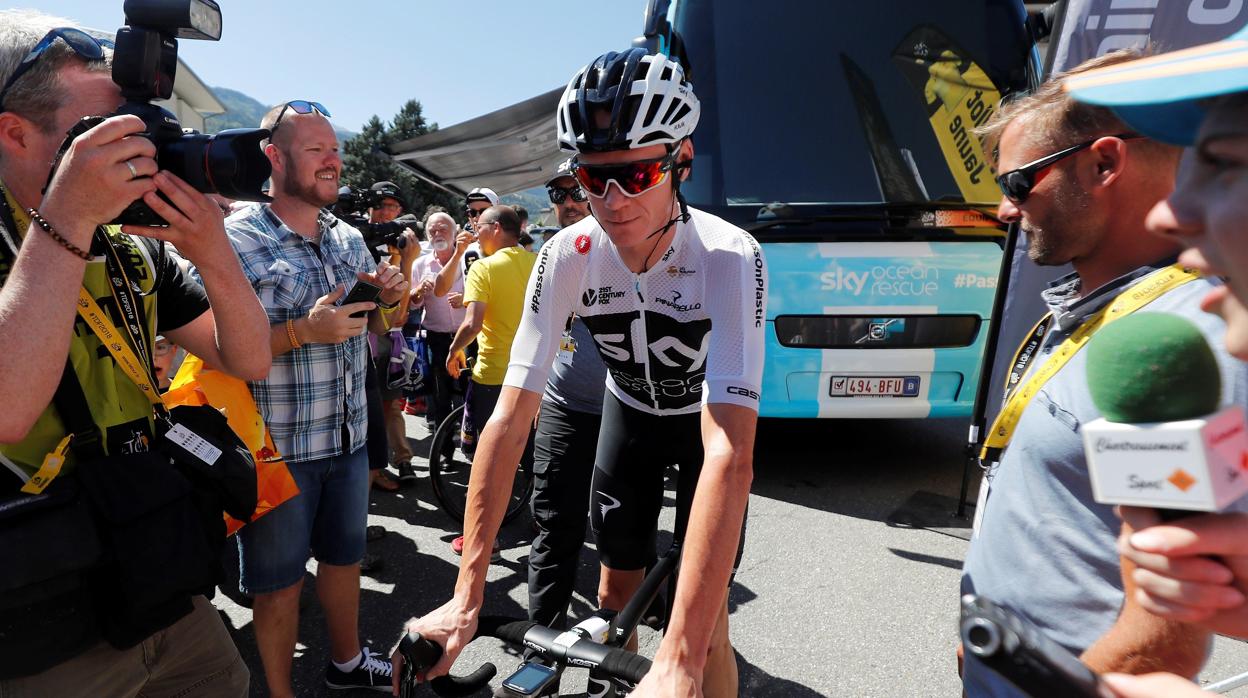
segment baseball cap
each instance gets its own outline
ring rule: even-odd
[[[499,197],[492,189],[482,187],[473,189],[466,195],[465,202],[468,203],[482,201],[488,201],[491,206],[499,204]]]
[[[1110,108],[1133,129],[1154,139],[1181,145],[1193,144],[1206,111],[1202,100],[1248,90],[1248,26],[1224,40],[1090,71],[1067,79],[1064,88],[1077,100]]]
[[[574,177],[572,170],[572,158],[566,159],[558,165],[554,174],[546,181],[545,186],[550,187],[556,180],[567,177]]]
[[[373,184],[370,188],[374,201],[380,202],[381,198],[392,198],[399,202],[402,207],[406,209],[407,205],[401,191],[397,185],[389,181],[380,181]]]

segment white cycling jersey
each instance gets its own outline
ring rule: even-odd
[[[766,265],[759,244],[743,230],[715,216],[690,208],[690,222],[677,224],[672,244],[648,272],[637,274],[627,269],[602,227],[591,216],[559,232],[542,246],[525,297],[526,306],[513,344],[504,384],[542,393],[569,316],[574,312],[583,318],[608,369],[607,388],[626,405],[651,414],[684,414],[698,411],[705,403],[731,403],[757,410],[763,369],[767,281]]]

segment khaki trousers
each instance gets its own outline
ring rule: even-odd
[[[0,698],[35,696],[217,697],[243,697],[248,695],[249,672],[216,610],[206,598],[196,595],[192,612],[169,627],[153,634],[134,647],[120,651],[102,641],[84,653],[38,675],[0,682]]]

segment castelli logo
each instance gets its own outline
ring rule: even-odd
[[[577,252],[583,255],[589,253],[591,246],[591,240],[589,236],[584,233],[576,238],[574,245]]]

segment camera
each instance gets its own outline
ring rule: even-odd
[[[340,217],[354,216],[359,217],[363,216],[372,205],[370,191],[359,189],[344,185],[340,188],[337,202],[334,206],[334,214]]]
[[[218,41],[221,35],[221,11],[215,0],[124,0],[125,26],[117,31],[113,58],[112,79],[121,89],[125,102],[114,115],[136,115],[144,121],[146,128],[141,134],[156,145],[158,167],[177,176],[202,193],[216,193],[233,200],[272,201],[261,189],[272,173],[270,165],[260,143],[270,135],[267,129],[231,129],[212,135],[185,133],[175,116],[151,101],[171,98],[177,66],[177,38]],[[113,223],[152,226],[168,225],[141,200],[136,200]]]

